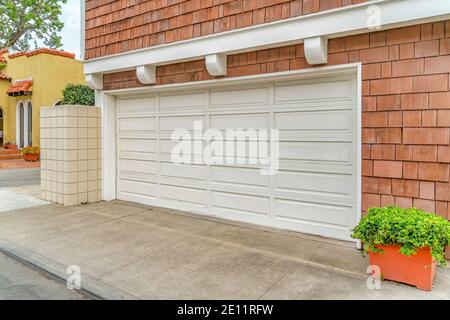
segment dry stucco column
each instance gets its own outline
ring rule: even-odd
[[[100,120],[100,108],[70,105],[62,105],[53,107],[41,108],[41,187],[43,199],[69,206],[100,201],[101,171]]]

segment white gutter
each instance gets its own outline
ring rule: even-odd
[[[84,61],[85,57],[85,0],[80,0],[80,51],[80,57],[81,61]]]

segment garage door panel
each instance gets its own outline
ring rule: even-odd
[[[135,181],[140,182],[156,183],[158,182],[157,175],[153,174],[149,174],[138,172],[131,172],[121,171],[119,174],[121,180]]]
[[[158,155],[155,153],[151,153],[133,152],[119,152],[117,156],[121,159],[143,160],[144,161],[155,161],[155,163],[158,159]]]
[[[310,191],[287,189],[275,189],[272,193],[273,196],[279,198],[290,199],[294,201],[305,202],[320,203],[329,205],[348,206],[352,205],[353,196],[351,195],[338,194],[328,193],[323,193]]]
[[[197,140],[193,140],[187,145],[190,145],[190,149],[186,150],[181,150],[186,152],[182,153],[180,149],[180,155],[182,154],[191,155],[189,156],[198,155],[202,156],[202,152],[205,146],[205,144],[201,141]],[[161,140],[160,141],[160,153],[163,155],[168,155],[170,161],[170,156],[175,147],[179,144],[179,141],[176,141],[163,139]],[[194,141],[197,141],[202,147],[198,149],[194,147]]]
[[[268,197],[263,197],[231,193],[213,191],[211,194],[211,207],[216,208],[228,209],[251,213],[255,214],[268,215],[269,213],[270,202]]]
[[[296,201],[281,199],[275,199],[274,203],[275,209],[275,213],[277,217],[286,218],[297,220],[304,220],[323,223],[327,225],[331,224],[346,227],[349,225],[352,212],[352,207],[325,205],[321,203],[315,203]]]
[[[274,113],[275,124],[275,128],[279,130],[279,136],[281,141],[331,141],[350,142],[353,140],[352,123],[352,110],[325,110],[327,111],[292,112]]]
[[[145,97],[132,99],[118,99],[118,114],[121,115],[121,114],[125,115],[136,114],[136,113],[143,114],[150,112],[156,112],[157,100],[156,96]]]
[[[157,164],[156,162],[127,159],[120,159],[119,164],[119,171],[133,172],[137,172],[149,174],[156,174],[157,172],[157,167],[156,169]]]
[[[206,190],[208,188],[208,184],[207,181],[195,179],[176,177],[160,176],[159,179],[160,183],[168,185],[181,187],[188,188],[195,186],[195,188],[202,189]]]
[[[160,172],[161,176],[170,177],[176,177],[193,179],[198,180],[205,180],[208,176],[208,172],[206,167],[202,165],[185,165],[169,163],[161,163],[160,168]]]
[[[230,90],[230,89],[222,91],[212,91],[210,95],[210,104],[212,108],[219,108],[225,106],[234,106],[240,108],[244,106],[256,105],[260,106],[269,104],[270,94],[270,90],[268,86],[260,88],[238,89]]]
[[[160,111],[164,112],[164,110],[177,108],[180,109],[191,109],[200,108],[200,109],[205,107],[207,103],[207,96],[206,92],[198,92],[194,93],[191,93],[171,95],[161,95],[160,98],[159,105]]]
[[[286,160],[280,159],[279,164],[279,171],[302,171],[319,172],[328,173],[349,174],[353,174],[355,169],[353,164],[331,163],[320,161],[306,161],[290,160]]]
[[[158,187],[157,183],[149,183],[147,182],[133,181],[124,180],[120,182],[119,188],[119,192],[124,193],[143,195],[148,197],[157,198],[158,194]]]
[[[311,81],[304,81],[280,83],[275,86],[274,93],[275,103],[299,103],[300,107],[302,102],[321,101],[343,101],[352,99],[352,83],[345,79],[341,80],[329,81],[322,80],[313,84]]]
[[[156,152],[156,140],[144,139],[136,139],[124,138],[119,140],[119,151],[122,152],[135,152],[152,153]]]
[[[319,142],[298,142],[288,141],[290,142],[281,141],[279,150],[280,154],[280,159],[316,161],[338,162],[349,163],[352,161],[352,143]]]
[[[334,142],[347,142],[352,143],[353,135],[354,134],[346,132],[338,131],[303,131],[301,132],[297,131],[293,131],[285,130],[279,132],[279,141],[294,141],[299,142],[297,141],[310,142],[328,142],[331,140]]]
[[[152,117],[143,117],[141,118],[123,118],[119,119],[118,127],[119,129],[119,133],[122,133],[128,131],[141,131],[139,132],[146,131],[152,131],[156,130],[156,118]]]
[[[185,202],[191,204],[203,207],[207,204],[205,202],[206,196],[206,190],[202,189],[195,189],[191,187],[185,187],[166,185],[161,185],[162,198],[169,200],[173,200],[181,202]]]
[[[346,110],[333,111],[326,110],[328,111],[312,112],[295,112],[275,113],[275,128],[276,128],[282,131],[286,130],[307,131],[318,131],[325,130],[344,131],[351,132],[352,118],[352,110]]]
[[[210,120],[210,124],[211,128],[222,130],[231,129],[269,129],[269,114],[267,113],[257,114],[253,113],[251,114],[239,114],[217,115],[211,115]]]
[[[174,130],[180,129],[184,129],[192,132],[194,129],[195,122],[199,122],[202,124],[202,128],[205,128],[205,116],[201,115],[196,116],[177,116],[167,117],[169,116],[160,117],[160,124],[159,128],[161,132],[166,131],[170,132],[170,133]]]
[[[264,176],[260,174],[260,170],[256,168],[222,167],[216,166],[211,167],[211,180],[212,184],[220,185],[225,184],[238,186],[242,185],[247,186],[253,186],[268,187],[269,183],[269,176]]]
[[[290,189],[294,191],[308,191],[326,193],[345,195],[351,195],[353,189],[352,185],[353,181],[353,176],[349,175],[328,174],[316,172],[290,172],[282,171],[274,176],[274,184],[276,189]]]

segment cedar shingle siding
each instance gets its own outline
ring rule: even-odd
[[[85,58],[89,59],[172,42],[183,40],[274,21],[363,2],[367,0],[86,0],[86,47]]]

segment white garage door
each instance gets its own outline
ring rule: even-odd
[[[124,200],[194,212],[234,220],[292,230],[350,241],[350,228],[356,223],[358,206],[357,167],[358,160],[357,99],[356,74],[259,83],[231,86],[211,87],[206,89],[186,91],[166,91],[144,96],[129,96],[117,99],[117,198]],[[172,163],[170,153],[176,142],[171,141],[172,130],[183,128],[193,130],[195,121],[200,121],[205,129],[214,128],[221,130],[237,128],[278,129],[280,137],[279,150],[279,172],[275,175],[261,175],[258,165],[233,165],[179,164]]]

